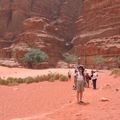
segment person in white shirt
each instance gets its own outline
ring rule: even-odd
[[[92,78],[93,85],[93,89],[96,89],[96,85],[98,74],[94,71],[92,71],[91,80]]]

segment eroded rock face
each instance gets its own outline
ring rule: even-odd
[[[1,0],[0,3],[0,33],[1,37],[6,31],[9,32],[13,32],[18,34],[18,33],[22,32],[23,28],[22,24],[25,19],[35,17],[42,17],[47,18],[51,22],[56,25],[60,27],[62,34],[64,29],[65,32],[66,31],[66,32],[63,38],[67,38],[65,39],[71,38],[71,40],[73,36],[69,37],[70,35],[71,34],[65,35],[70,31],[69,29],[70,27],[70,29],[74,26],[74,22],[77,18],[77,17],[80,13],[82,0],[43,0],[19,0]],[[69,31],[67,31],[66,30],[69,30]],[[61,33],[60,35],[62,35]]]
[[[50,62],[51,60],[50,64],[55,63],[56,63],[57,60],[61,58],[63,51],[66,51],[65,44],[70,42],[74,35],[74,22],[76,21],[77,17],[80,13],[81,9],[81,4],[82,0],[30,0],[0,0],[0,36],[2,40],[1,43],[3,44],[7,41],[11,41],[11,45],[10,43],[9,46],[0,47],[0,57],[4,58],[6,53],[6,48],[8,52],[9,50],[9,57],[14,57],[18,56],[19,57],[25,53],[26,49],[28,50],[31,47],[39,48],[46,51],[51,57]],[[24,50],[22,48],[23,46]]]
[[[0,35],[2,36],[7,32],[20,33],[22,30],[22,22],[27,18],[30,16],[30,12],[31,6],[30,8],[31,4],[31,0],[19,0],[21,1],[17,0],[1,0],[0,3]]]
[[[55,64],[58,60],[62,59],[62,54],[67,51],[73,46],[71,51],[75,54],[81,58],[81,64],[85,64],[87,65],[92,64],[94,67],[93,58],[97,55],[105,57],[105,65],[108,60],[110,65],[115,67],[117,64],[114,58],[119,55],[120,51],[119,47],[120,23],[120,0],[0,0],[0,58],[13,58],[18,59],[24,55],[26,51],[33,47],[35,48],[39,48],[46,52],[50,57],[49,64],[51,65]],[[106,46],[107,43],[107,48]]]
[[[105,61],[104,65],[102,66],[106,65],[107,67],[108,63],[107,65],[108,62],[110,67],[117,67],[117,63],[115,61],[117,60],[115,60],[117,56],[120,56],[120,36],[119,38],[120,32],[120,1],[118,0],[85,0],[84,3],[84,9],[83,16],[80,16],[78,20],[76,22],[76,35],[73,39],[72,41],[74,45],[74,50],[73,50],[77,55],[81,57],[81,60],[82,64],[90,65],[91,63],[94,67],[94,57],[97,55],[104,57]]]
[[[16,58],[17,59],[21,58],[29,49],[34,48],[38,48],[42,50],[47,53],[49,58],[48,61],[50,66],[55,66],[58,60],[62,58],[63,49],[64,43],[64,39],[60,38],[56,36],[55,35],[55,31],[54,34],[49,30],[50,29],[52,29],[54,32],[57,28],[51,25],[47,19],[38,17],[32,17],[34,18],[30,18],[24,21],[24,32],[18,35],[15,45],[12,46],[12,57]],[[49,25],[49,29],[48,29],[48,27]]]

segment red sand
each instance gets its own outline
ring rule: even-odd
[[[97,74],[99,74],[97,90],[93,90],[91,85],[91,88],[86,88],[85,92],[84,93],[84,100],[87,104],[76,104],[76,92],[72,90],[73,81],[63,82],[55,81],[57,82],[47,82],[35,83],[27,85],[25,84],[17,86],[10,86],[12,87],[4,86],[0,86],[0,120],[119,120],[120,116],[120,83],[120,78],[114,78],[111,76],[109,76],[110,72],[108,71],[102,71]],[[56,72],[55,71],[62,73],[67,74],[68,70],[66,69],[60,69],[38,70],[34,70],[18,68],[14,68],[0,67],[0,73],[1,77],[8,77],[10,76],[15,77],[19,77],[34,76],[48,73],[48,71]],[[102,103],[100,99],[103,97],[107,97],[109,101],[103,102]],[[118,92],[115,88],[119,88]]]

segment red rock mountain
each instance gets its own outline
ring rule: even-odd
[[[120,32],[120,0],[0,0],[0,59],[9,58],[13,58],[17,60],[24,55],[25,52],[31,48],[39,48],[46,52],[49,57],[49,65],[55,66],[58,61],[62,58],[62,54],[69,50],[76,55],[81,57],[81,63],[87,65],[91,64],[94,65],[94,57],[97,55],[102,55],[105,59],[106,62],[110,61],[110,66],[113,60],[113,66],[116,66],[114,57],[118,56],[120,52],[120,36],[119,38]]]
[[[49,64],[51,65],[55,65],[55,64],[58,60],[62,58],[62,53],[68,49],[64,46],[70,41],[71,41],[74,35],[75,24],[74,23],[79,15],[81,11],[81,5],[82,0],[0,0],[0,53],[0,57],[3,58],[19,58],[30,48],[39,48],[43,50],[48,53],[49,57]]]
[[[75,23],[76,25],[76,34],[73,39],[72,42],[74,45],[72,52],[81,57],[80,62],[88,66],[91,65],[94,67],[95,63],[97,64],[97,61],[99,61],[98,64],[104,59],[103,63],[102,61],[101,63],[102,67],[117,67],[119,63],[120,65],[120,60],[118,61],[120,54],[120,0],[84,0],[84,10],[82,16],[81,15]]]

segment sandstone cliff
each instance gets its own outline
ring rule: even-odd
[[[69,43],[72,39],[74,35],[75,28],[74,23],[79,15],[80,15],[81,9],[81,4],[82,0],[29,0],[0,0],[0,44],[1,42],[0,51],[0,57],[3,58],[18,58],[24,54],[26,52],[27,48],[29,49],[30,47],[39,48],[43,50],[48,53],[50,59],[49,60],[50,64],[55,64],[58,60],[62,58],[62,56],[63,52],[67,50],[69,47],[68,45],[66,49],[66,44],[69,45]]]
[[[94,63],[93,63],[95,56],[100,55],[98,56],[102,56],[105,60],[103,66],[108,66],[107,61],[109,61],[109,66],[115,67],[116,66],[117,67],[116,57],[119,56],[120,56],[120,1],[118,0],[84,0],[84,10],[83,15],[79,17],[75,24],[76,24],[76,34],[72,41],[74,45],[73,52],[77,55],[81,57],[81,60],[82,64],[89,65],[93,65],[94,67]]]
[[[109,61],[110,66],[117,67],[116,58],[118,56],[120,56],[120,14],[120,0],[0,0],[0,59],[9,58],[7,59],[14,58],[17,60],[22,57],[25,52],[31,48],[39,48],[45,51],[49,56],[49,65],[55,66],[58,61],[62,58],[63,53],[70,50],[74,54],[75,54],[81,58],[80,63],[88,66],[90,65],[94,66],[94,57],[98,55],[104,57],[105,61],[103,67]]]

